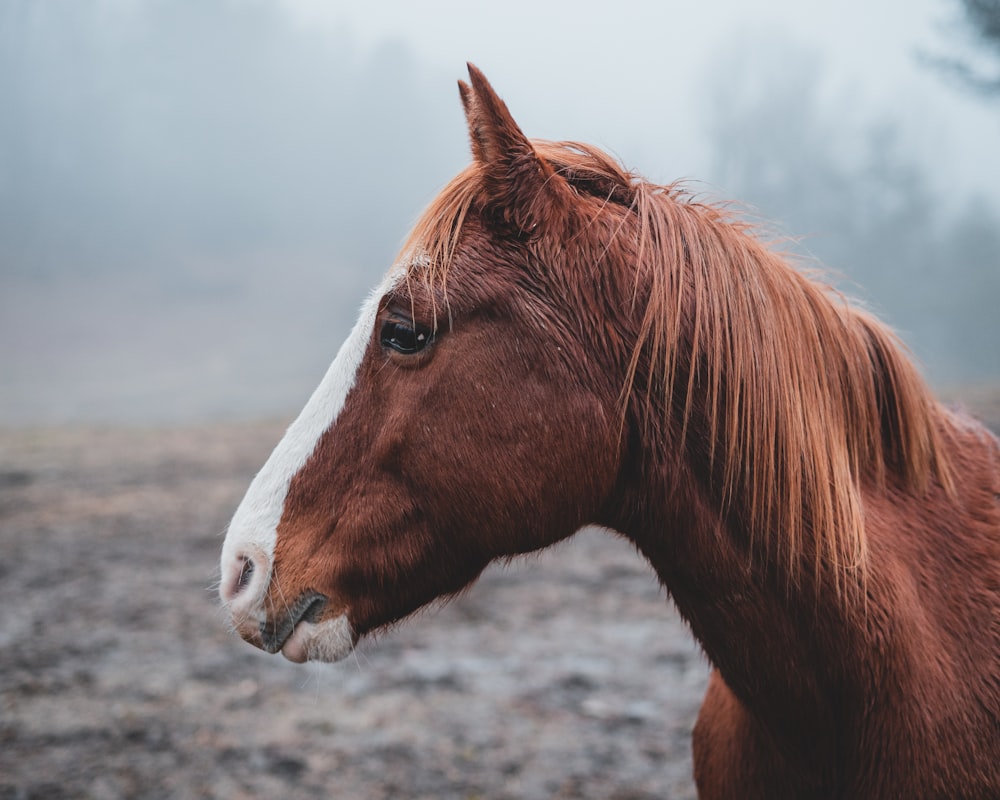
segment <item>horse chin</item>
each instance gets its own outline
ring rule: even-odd
[[[303,621],[298,624],[283,645],[281,651],[283,656],[292,662],[301,663],[306,661],[335,662],[344,658],[352,652],[356,639],[347,615],[343,613],[336,617],[316,622]]]

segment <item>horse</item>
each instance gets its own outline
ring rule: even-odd
[[[590,145],[527,139],[483,74],[469,64],[469,82],[459,81],[473,159],[423,213],[310,399],[254,479],[229,525],[221,555],[221,600],[243,640],[295,662],[342,660],[360,639],[470,585],[489,563],[545,548],[592,524],[624,537],[647,559],[713,668],[693,733],[694,778],[701,798],[1000,798],[1000,444],[982,425],[939,403],[893,331],[776,248],[727,206],[698,199],[681,185],[654,185]]]

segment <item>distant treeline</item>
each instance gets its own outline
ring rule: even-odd
[[[469,157],[453,76],[437,74],[399,43],[362,51],[347,32],[319,34],[295,23],[277,4],[225,0],[69,3],[52,0],[8,0],[0,5],[0,316],[0,360],[10,383],[20,382],[12,406],[30,415],[36,395],[55,382],[38,368],[30,347],[45,341],[54,376],[61,360],[84,372],[93,385],[94,407],[115,408],[100,389],[117,381],[125,397],[140,365],[158,360],[167,375],[187,375],[186,396],[192,409],[250,353],[272,352],[273,359],[252,363],[271,387],[267,369],[280,364],[294,401],[275,396],[272,406],[295,405],[320,363],[331,357],[364,287],[386,268],[417,212]],[[941,197],[919,164],[908,155],[892,117],[873,120],[859,132],[839,123],[839,110],[816,98],[822,64],[805,69],[791,50],[771,58],[777,69],[753,62],[725,64],[705,81],[706,117],[677,123],[705,127],[716,166],[702,178],[728,197],[748,204],[790,234],[803,237],[799,247],[845,278],[841,287],[871,303],[899,329],[937,383],[1000,381],[1000,227],[997,210],[978,198]],[[291,285],[286,306],[274,306],[275,286]],[[239,397],[252,396],[257,373],[245,376]],[[180,324],[190,331],[185,351],[172,334]],[[229,396],[212,401],[217,408],[240,401]],[[178,304],[197,301],[200,318]],[[656,175],[656,164],[635,166]],[[90,316],[75,306],[92,302]],[[111,295],[129,285],[119,302]]]
[[[850,124],[853,109],[822,106],[816,91],[821,65],[791,50],[758,70],[735,64],[716,75],[709,129],[716,160],[715,180],[729,192],[798,241],[784,246],[816,259],[846,294],[865,301],[894,325],[938,384],[1000,381],[1000,212],[985,197],[956,197],[934,189],[927,174],[907,152],[899,126],[891,117],[872,119],[859,130]],[[1000,158],[982,166],[1000,174]]]

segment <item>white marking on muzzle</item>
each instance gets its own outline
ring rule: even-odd
[[[284,657],[293,662],[302,663],[308,660],[332,663],[343,659],[353,650],[354,640],[352,629],[346,615],[342,614],[335,618],[325,620],[318,623],[303,622],[296,626],[292,634],[284,644],[282,650]]]
[[[251,483],[228,528],[221,555],[222,579],[220,594],[237,621],[263,617],[262,601],[270,581],[278,526],[283,514],[285,501],[291,481],[312,455],[320,438],[335,422],[354,383],[373,328],[380,300],[399,278],[399,272],[395,270],[370,296],[362,307],[357,322],[310,399]],[[247,559],[253,559],[256,570],[244,591],[233,591]]]

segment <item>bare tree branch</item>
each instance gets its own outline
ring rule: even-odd
[[[1000,96],[1000,0],[958,0],[964,17],[961,27],[964,39],[969,40],[978,48],[981,57],[974,60],[993,62],[985,66],[971,62],[967,56],[944,55],[922,52],[917,55],[923,63],[940,71],[966,88],[985,96]]]

